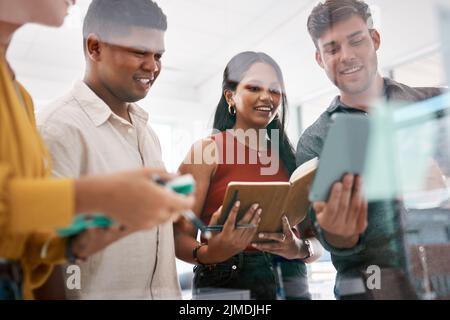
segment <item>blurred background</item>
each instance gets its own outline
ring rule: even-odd
[[[156,1],[167,15],[169,27],[166,33],[166,52],[162,58],[163,65],[161,74],[147,97],[138,104],[150,113],[150,121],[159,136],[163,151],[163,158],[169,170],[175,171],[193,142],[207,134],[211,129],[213,113],[221,94],[221,80],[224,67],[231,57],[242,50],[265,51],[279,63],[283,71],[290,108],[288,130],[291,140],[295,145],[303,130],[309,126],[329,105],[336,91],[322,70],[314,60],[314,46],[306,30],[307,17],[318,0],[183,0],[160,0]],[[412,86],[439,86],[445,83],[438,22],[436,18],[436,3],[444,0],[370,0],[376,28],[381,32],[382,44],[379,53],[380,70],[385,75]],[[90,0],[78,0],[60,29],[48,28],[35,25],[28,25],[17,32],[8,53],[9,59],[19,78],[34,98],[37,112],[52,100],[68,91],[75,81],[82,78],[85,66],[82,45],[82,22]],[[309,266],[310,285],[313,299],[331,299],[335,272],[329,260],[329,254],[325,254],[321,261]],[[192,266],[179,262],[178,269],[183,287],[190,286]]]

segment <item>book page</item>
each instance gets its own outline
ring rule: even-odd
[[[320,160],[316,157],[304,163],[295,170],[292,174],[289,181],[292,183],[296,180],[316,169],[317,169],[319,161]]]
[[[318,163],[317,158],[313,158],[306,171],[301,172],[302,175],[297,176],[292,183],[288,194],[286,200],[283,210],[287,217],[291,226],[295,225],[301,222],[306,216],[310,203],[308,197],[309,193],[317,168]]]

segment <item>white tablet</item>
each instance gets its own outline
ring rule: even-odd
[[[369,119],[367,115],[341,114],[335,114],[334,118],[334,122],[329,129],[319,161],[319,165],[309,194],[309,199],[311,202],[320,201],[327,201],[329,196],[331,187],[334,183],[342,180],[343,176],[347,173],[351,173],[362,176],[363,172],[368,142],[369,132]]]

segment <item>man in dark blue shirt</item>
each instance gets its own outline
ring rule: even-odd
[[[438,88],[412,88],[381,76],[378,70],[377,50],[380,46],[380,35],[373,27],[373,22],[370,10],[365,2],[354,0],[327,0],[314,8],[308,20],[308,30],[316,47],[316,60],[340,92],[328,108],[313,125],[308,128],[300,138],[297,149],[297,166],[320,155],[334,113],[353,113],[367,115],[370,111],[370,106],[376,101],[382,98],[399,101],[415,102],[441,94]],[[401,207],[397,202],[369,203],[363,198],[361,177],[347,174],[342,181],[333,185],[328,202],[314,202],[310,214],[311,218],[316,228],[318,238],[326,250],[330,251],[333,263],[337,271],[335,290],[336,297],[341,299],[345,295],[363,297],[368,291],[363,276],[369,266],[375,265],[383,270],[403,267],[399,213]]]

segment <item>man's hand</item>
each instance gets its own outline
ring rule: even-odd
[[[367,218],[368,204],[363,197],[362,190],[362,180],[360,176],[355,177],[351,174],[346,174],[342,182],[334,183],[328,202],[314,202],[313,207],[316,213],[317,221],[322,229],[325,231],[325,237],[328,243],[337,248],[351,248],[357,244],[360,235],[364,232],[368,225]]]

